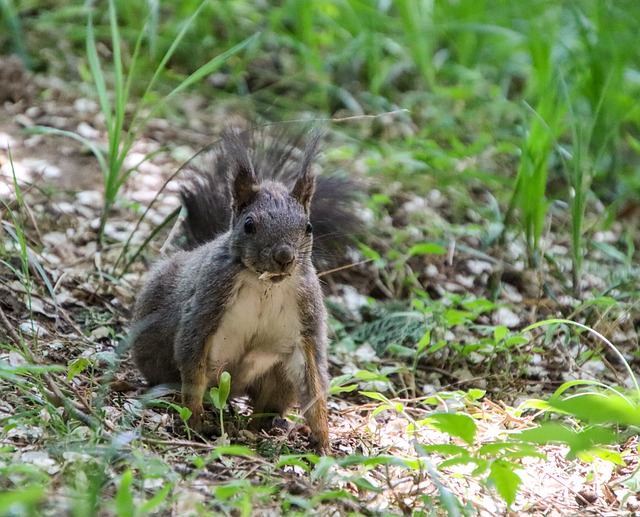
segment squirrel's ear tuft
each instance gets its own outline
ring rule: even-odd
[[[303,205],[307,213],[309,212],[311,200],[315,190],[315,177],[311,171],[312,162],[318,151],[318,147],[322,134],[320,130],[314,130],[311,134],[305,148],[300,174],[290,194]]]
[[[243,142],[242,135],[236,127],[223,131],[222,137],[223,143],[228,156],[230,165],[232,204],[233,215],[237,215],[248,205],[253,201],[258,192],[258,183],[253,165],[248,153],[248,142]]]

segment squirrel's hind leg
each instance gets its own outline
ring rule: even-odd
[[[312,437],[315,442],[316,449],[319,454],[331,454],[331,447],[329,439],[327,398],[328,392],[327,369],[326,360],[323,353],[319,358],[316,353],[318,344],[309,338],[302,338],[302,348],[305,358],[305,369],[303,383],[300,392],[300,405],[312,433]]]

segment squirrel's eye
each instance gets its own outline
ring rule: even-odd
[[[313,230],[313,227],[311,223],[309,222],[306,227],[306,233],[307,235],[311,235]]]
[[[256,230],[255,225],[253,218],[249,217],[246,218],[244,225],[244,230],[246,234],[251,234],[255,233]]]

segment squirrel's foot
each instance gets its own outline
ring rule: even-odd
[[[318,455],[328,455],[332,454],[332,450],[328,435],[328,430],[325,432],[314,432],[306,423],[297,428],[300,433],[308,439],[310,445]]]
[[[331,455],[332,454],[332,450],[331,446],[329,442],[323,443],[319,442],[315,444],[314,449],[316,453],[317,454],[321,456],[327,455]]]
[[[198,407],[189,408],[192,413],[188,420],[188,425],[191,429],[197,433],[201,434],[205,431],[204,408],[201,403]]]
[[[291,424],[289,420],[280,416],[276,416],[272,417],[252,417],[248,425],[248,430],[255,433],[259,433],[260,431],[264,431],[270,435],[285,435],[291,430]]]

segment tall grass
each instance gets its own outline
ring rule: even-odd
[[[101,243],[104,235],[104,228],[121,188],[128,178],[143,163],[154,155],[147,154],[140,162],[129,168],[124,168],[124,162],[134,142],[143,132],[148,122],[170,99],[218,69],[232,56],[247,46],[257,35],[251,36],[235,46],[211,59],[183,80],[166,95],[158,100],[154,89],[162,79],[168,63],[189,29],[198,18],[206,3],[204,0],[183,24],[180,31],[156,67],[151,78],[146,78],[146,85],[139,100],[132,99],[132,86],[134,82],[141,83],[145,78],[139,76],[141,69],[140,58],[145,39],[156,24],[157,12],[152,9],[145,23],[145,28],[139,32],[132,55],[128,57],[128,71],[125,70],[115,0],[108,0],[108,11],[112,57],[110,70],[106,70],[98,55],[97,44],[94,27],[94,7],[89,3],[87,18],[86,54],[100,107],[105,119],[108,144],[105,150],[77,134],[46,127],[36,128],[43,132],[65,135],[83,142],[96,157],[102,170],[104,189],[104,202],[98,234]],[[112,93],[109,92],[108,77],[113,76]]]
[[[0,0],[0,8],[1,20],[10,39],[10,45],[13,52],[20,57],[23,64],[30,69],[31,62],[25,41],[24,33],[13,0]]]

